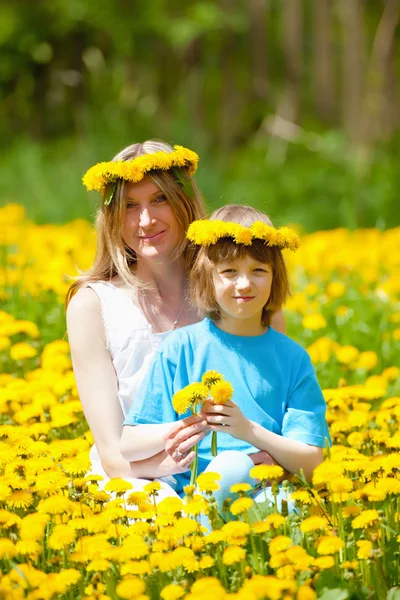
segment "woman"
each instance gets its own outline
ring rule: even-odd
[[[161,340],[173,329],[198,322],[200,317],[189,301],[187,295],[187,276],[193,261],[184,235],[191,222],[204,216],[204,206],[192,177],[197,167],[198,158],[195,153],[178,146],[173,147],[161,141],[147,141],[124,148],[110,163],[100,163],[88,171],[84,178],[85,187],[101,191],[103,201],[97,216],[97,252],[93,268],[73,284],[68,294],[67,327],[75,376],[84,412],[95,441],[91,454],[92,470],[106,477],[135,478],[135,490],[147,483],[146,479],[160,478],[185,471],[190,466],[185,455],[176,463],[175,446],[183,441],[193,446],[209,432],[201,417],[191,417],[162,430],[166,440],[166,450],[144,461],[128,462],[122,456],[119,449],[123,421]],[[273,318],[273,326],[280,331],[284,331],[284,318],[280,310]],[[253,456],[255,464],[269,458],[263,452]],[[165,495],[175,493],[162,481]]]

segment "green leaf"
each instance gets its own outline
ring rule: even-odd
[[[349,598],[349,591],[342,588],[337,588],[333,589],[323,588],[322,593],[319,597],[319,600],[345,600]]]
[[[400,587],[394,587],[390,589],[387,596],[387,600],[400,600]]]
[[[108,193],[104,201],[104,206],[107,206],[112,202],[114,194],[116,187],[116,183],[115,183],[111,185]]]

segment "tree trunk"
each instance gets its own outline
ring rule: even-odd
[[[392,132],[391,120],[393,113],[392,107],[396,101],[388,95],[388,84],[391,80],[391,75],[393,67],[393,50],[395,34],[399,20],[400,0],[386,0],[384,10],[377,28],[368,67],[367,88],[365,96],[365,104],[363,114],[363,136],[365,140],[372,143],[377,140],[387,138]],[[394,85],[390,91],[395,92]]]
[[[221,39],[222,45],[220,54],[221,58],[221,94],[220,117],[220,144],[223,149],[228,150],[233,147],[238,131],[239,115],[238,117],[239,108],[238,106],[239,102],[237,88],[235,80],[235,40],[233,32],[228,27],[221,33]],[[224,11],[229,12],[232,7],[232,0],[221,0],[222,7]]]
[[[268,0],[249,0],[250,36],[251,68],[251,93],[252,99],[264,101],[267,97],[268,91],[267,45],[267,32],[266,28],[267,16],[267,8]]]
[[[299,117],[302,70],[303,63],[302,58],[302,16],[302,3],[297,0],[283,0],[283,43],[286,71],[286,81],[285,90],[280,103],[280,116],[291,122],[297,122]]]
[[[365,47],[364,32],[364,13],[363,0],[341,0],[340,4],[342,20],[343,42],[343,119],[344,128],[353,142],[357,142],[361,141],[361,110],[364,79],[363,75]]]
[[[314,60],[314,79],[315,101],[316,110],[321,119],[332,122],[335,111],[335,98],[334,93],[335,87],[335,73],[333,61],[331,30],[331,20],[332,0],[314,0],[313,26],[314,30],[314,46],[313,50]]]

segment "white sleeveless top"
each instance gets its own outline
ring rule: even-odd
[[[156,350],[169,331],[160,333],[154,333],[151,326],[139,308],[134,303],[132,299],[120,289],[109,282],[100,281],[86,285],[96,293],[100,300],[103,320],[105,331],[107,348],[110,354],[117,377],[118,387],[118,398],[124,417],[127,415],[137,392],[148,370]],[[95,445],[91,451],[92,470],[100,468],[100,459]]]

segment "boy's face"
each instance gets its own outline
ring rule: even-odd
[[[241,319],[249,319],[253,322],[261,323],[262,311],[270,296],[273,275],[271,265],[257,261],[249,255],[229,263],[217,263],[213,268],[213,280],[215,291],[215,298],[220,308],[222,319],[232,318]]]

